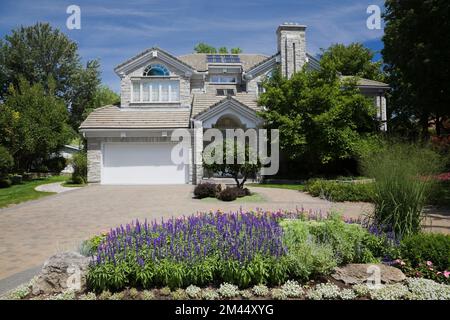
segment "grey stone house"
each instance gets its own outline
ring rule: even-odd
[[[117,106],[106,106],[93,111],[80,126],[80,130],[87,139],[88,167],[88,181],[92,183],[113,184],[173,184],[198,183],[204,177],[201,163],[203,146],[203,131],[208,128],[259,128],[263,121],[256,115],[260,107],[257,103],[258,96],[263,90],[261,83],[278,66],[284,76],[289,77],[305,65],[312,69],[320,67],[318,61],[306,51],[306,26],[289,23],[279,26],[276,32],[278,49],[274,55],[250,54],[226,55],[192,54],[175,56],[166,51],[156,47],[146,50],[117,66],[115,70],[121,81],[121,103]],[[358,86],[363,94],[372,97],[377,108],[379,117],[383,124],[381,129],[386,131],[386,106],[385,93],[388,88],[387,84],[359,78]],[[171,133],[178,128],[190,129],[193,137],[189,143],[188,165],[176,165],[171,160],[171,153],[175,142],[171,141]]]

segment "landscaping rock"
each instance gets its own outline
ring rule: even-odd
[[[378,267],[380,272],[379,273],[381,283],[395,283],[404,281],[406,277],[400,269],[382,264],[349,264],[342,267],[336,268],[334,274],[331,276],[336,280],[341,281],[348,285],[362,284],[367,282],[369,278],[372,279],[377,276],[376,266]]]
[[[86,289],[86,277],[90,260],[91,259],[76,252],[65,252],[54,255],[45,262],[41,272],[33,283],[31,290],[33,295],[48,294],[54,294],[61,293],[68,290],[72,290],[78,292],[84,292]]]

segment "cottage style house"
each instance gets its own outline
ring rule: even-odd
[[[191,54],[176,56],[160,48],[154,47],[144,51],[116,67],[115,71],[121,80],[121,103],[100,108],[91,113],[81,125],[80,130],[87,140],[88,176],[88,183],[115,184],[197,184],[202,180],[204,172],[202,168],[203,132],[209,128],[259,128],[263,123],[256,113],[261,108],[257,103],[258,95],[264,90],[261,83],[276,68],[280,68],[283,76],[289,77],[304,66],[314,69],[319,67],[319,62],[306,51],[305,26],[292,23],[286,23],[279,26],[276,31],[278,50],[273,56],[258,54]],[[382,130],[386,130],[386,104],[385,93],[388,88],[387,84],[365,79],[359,79],[358,86],[363,94],[372,97],[377,108],[379,117],[382,122]],[[189,129],[192,133],[188,163],[183,165],[175,164],[171,161],[171,152],[176,142],[171,141],[171,133],[178,128]]]

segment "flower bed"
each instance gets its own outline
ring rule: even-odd
[[[286,249],[282,242],[282,230],[277,221],[283,213],[265,213],[259,214],[245,213],[217,214],[202,214],[157,222],[137,222],[110,231],[98,247],[88,278],[90,285],[97,290],[108,289],[117,290],[129,285],[147,287],[156,285],[174,288],[186,286],[191,284],[204,285],[209,283],[230,282],[245,286],[262,282],[277,283],[284,280],[281,257],[285,256]]]
[[[353,220],[325,214],[301,211],[291,212],[272,212],[206,213],[188,217],[174,218],[159,222],[137,222],[113,229],[103,237],[94,237],[90,242],[93,260],[88,277],[89,286],[96,291],[109,290],[120,290],[128,286],[145,288],[168,286],[173,289],[191,285],[206,286],[227,282],[244,288],[258,284],[278,285],[291,278],[305,280],[315,276],[329,274],[337,264],[356,262],[370,262],[376,260],[372,252],[378,251],[371,247],[383,245],[373,239],[370,234]],[[298,231],[302,234],[302,238],[298,238]]]

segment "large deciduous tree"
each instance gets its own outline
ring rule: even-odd
[[[36,167],[45,160],[52,154],[58,151],[68,140],[71,135],[71,127],[67,124],[68,112],[64,104],[63,100],[55,96],[56,83],[49,79],[47,88],[38,83],[30,85],[28,81],[24,79],[20,79],[18,85],[15,87],[11,84],[8,91],[8,97],[5,103],[0,104],[0,144],[7,147],[14,159],[16,170],[20,170],[29,171],[32,167]]]
[[[259,103],[267,108],[260,114],[270,129],[280,129],[280,147],[283,153],[298,171],[307,171],[299,174],[315,174],[346,160],[356,159],[370,144],[379,124],[376,118],[376,111],[372,101],[362,95],[356,86],[355,80],[342,81],[335,71],[334,67],[323,64],[321,71],[309,71],[305,69],[296,73],[289,79],[283,78],[278,70],[264,85],[266,92],[261,95]]]
[[[38,23],[33,26],[23,27],[13,30],[11,34],[6,36],[4,41],[0,41],[0,100],[5,100],[10,85],[17,87],[22,77],[32,85],[36,83],[42,84],[45,90],[49,92],[49,81],[54,82],[53,94],[63,99],[66,106],[70,111],[70,123],[76,131],[82,118],[85,108],[94,95],[100,83],[99,66],[98,61],[88,61],[85,69],[81,63],[77,44],[71,40],[57,29],[53,29],[48,23]]]
[[[380,81],[384,81],[384,75],[381,67],[382,63],[379,61],[373,61],[374,57],[374,52],[360,43],[352,43],[347,46],[343,44],[335,44],[331,46],[326,50],[322,49],[321,59],[321,63],[333,68],[342,75],[349,76],[357,76],[363,78]]]
[[[450,52],[450,25],[448,17],[450,16],[450,2],[446,0],[412,0],[408,1],[386,0],[385,25],[383,57],[392,87],[391,111],[392,127],[399,128],[404,132],[412,131],[417,123],[424,138],[428,137],[430,119],[434,122],[437,135],[442,134],[443,122],[450,116]]]

